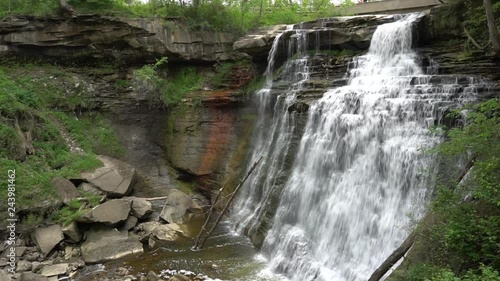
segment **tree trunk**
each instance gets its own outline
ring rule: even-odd
[[[232,194],[231,195],[229,199],[226,203],[223,209],[219,215],[211,229],[209,230],[207,234],[196,247],[194,247],[195,250],[199,250],[203,248],[207,240],[212,234],[221,220],[223,216],[228,209],[238,192],[245,182],[255,169],[262,159],[262,155],[252,166],[246,175],[239,183]],[[207,218],[207,224],[210,219],[210,218],[211,217]],[[199,236],[201,237],[202,232],[200,232]]]
[[[406,254],[414,243],[416,235],[415,231],[413,231],[401,245],[382,263],[369,278],[368,281],[377,281],[381,279],[392,267],[392,266]]]
[[[500,38],[499,33],[496,27],[496,23],[494,17],[491,2],[491,0],[483,0],[483,4],[485,9],[488,26],[490,40],[492,44],[493,50],[497,56],[500,56]]]

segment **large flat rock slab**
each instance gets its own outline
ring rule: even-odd
[[[77,221],[87,223],[102,223],[107,225],[114,226],[126,221],[130,213],[132,201],[123,199],[115,199],[106,202],[95,207],[84,215],[77,219]]]
[[[59,244],[64,238],[61,226],[57,225],[54,225],[46,227],[40,227],[36,229],[33,235],[33,240],[42,253],[46,255],[46,254],[50,253],[55,246]]]
[[[62,263],[64,264],[60,264],[48,265],[44,266],[41,271],[41,275],[44,276],[49,277],[54,276],[63,275],[68,273],[69,265],[68,263]]]
[[[144,252],[143,246],[137,237],[129,237],[127,231],[121,232],[115,229],[100,229],[98,230],[92,230],[87,233],[87,240],[82,244],[81,249],[83,260],[87,263],[98,263],[117,259],[134,254],[139,254]]]
[[[129,194],[132,190],[133,186],[137,180],[136,169],[130,165],[122,161],[106,156],[100,156],[96,157],[104,164],[104,167],[99,168],[89,173],[82,173],[80,177],[104,192],[110,197],[121,197]]]

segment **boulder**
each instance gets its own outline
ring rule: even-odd
[[[132,188],[137,179],[136,171],[134,167],[122,161],[106,156],[98,156],[97,158],[105,165],[89,173],[82,173],[81,176],[85,181],[89,182],[96,187],[107,194],[110,197],[122,197],[129,194],[132,190]]]
[[[17,246],[15,249],[15,253],[16,257],[22,257],[26,251],[27,247],[23,246]],[[2,255],[3,258],[7,257],[7,254],[10,252],[8,251],[4,251]]]
[[[37,274],[30,272],[22,272],[20,276],[20,281],[47,281],[50,280],[46,277],[39,274]],[[0,278],[1,281],[5,280]]]
[[[158,222],[147,222],[140,224],[138,228],[142,231],[141,237],[144,238],[151,237],[153,236],[160,240],[165,241],[174,241],[181,235],[185,235],[184,233],[178,224],[162,224]]]
[[[128,197],[127,200],[131,200],[132,202],[132,215],[133,215],[139,219],[143,219],[153,213],[152,205],[149,201],[144,198],[132,197]]]
[[[32,263],[28,261],[23,260],[19,260],[21,261],[18,261],[16,269],[17,272],[22,272],[31,271],[32,267]]]
[[[72,241],[76,243],[80,242],[82,239],[82,235],[79,230],[78,225],[76,221],[72,221],[71,223],[63,227],[62,230],[63,234],[67,236]]]
[[[129,230],[133,228],[137,225],[138,221],[138,218],[134,216],[129,216],[125,222],[121,227],[120,229],[125,230]]]
[[[141,231],[146,235],[148,235],[152,233],[156,227],[160,226],[162,224],[158,222],[143,222],[145,223],[141,223],[138,227],[139,230]]]
[[[73,258],[79,257],[80,255],[80,251],[79,247],[73,246],[66,246],[64,252],[64,258],[65,260],[69,260]]]
[[[164,225],[160,225],[155,228],[152,232],[153,235],[160,240],[165,241],[175,241],[179,236],[179,234],[183,234],[182,230],[180,229],[179,225],[175,224],[166,224]]]
[[[40,274],[47,277],[63,275],[68,273],[69,265],[68,263],[64,263],[60,264],[57,264],[44,266],[41,270]]]
[[[256,30],[253,34],[249,34],[239,39],[233,43],[233,50],[238,51],[242,51],[248,54],[253,55],[264,55],[264,53],[268,53],[275,37],[279,34],[286,30],[286,25],[281,24],[272,26],[262,27]]]
[[[194,212],[195,213],[201,213],[202,210],[198,204],[194,201],[186,194],[178,190],[173,190],[168,196],[166,200],[163,208],[160,215],[160,218],[170,223],[184,224],[188,223]]]
[[[37,228],[34,233],[33,239],[32,239],[42,253],[46,255],[57,245],[64,239],[63,233],[61,227],[58,225],[51,225],[53,226],[43,227]]]
[[[37,273],[42,267],[43,269],[43,264],[37,261],[33,261],[35,262],[32,262],[32,272]]]
[[[91,223],[101,223],[112,226],[118,225],[120,223],[125,221],[128,217],[131,210],[131,201],[126,200],[122,199],[114,199],[116,200],[111,200],[97,206],[76,220],[80,222]]]
[[[66,179],[59,177],[57,177],[52,179],[52,184],[57,195],[62,202],[67,205],[72,199],[76,198],[81,197],[81,195],[72,182]]]
[[[94,195],[100,195],[104,194],[104,192],[100,190],[91,184],[90,183],[86,183],[84,182],[77,187],[84,192]]]
[[[4,270],[0,269],[0,280],[3,281],[8,281],[12,280],[11,276]]]
[[[82,244],[81,248],[83,260],[87,263],[98,263],[106,261],[118,259],[128,255],[144,253],[143,246],[140,242],[137,237],[129,236],[127,231],[123,231],[121,232],[115,229],[93,229],[88,232],[86,241]]]
[[[153,271],[149,271],[146,276],[146,281],[161,281],[162,279],[157,276]]]

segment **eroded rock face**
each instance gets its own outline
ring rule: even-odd
[[[246,101],[245,97],[235,91],[212,91],[214,92],[201,93],[192,99],[202,99],[202,106],[194,105],[172,111],[168,117],[170,121],[167,130],[166,154],[169,164],[179,172],[179,177],[191,180],[196,188],[207,191],[218,189],[225,178],[233,178],[242,168],[246,154],[246,150],[248,146],[255,120],[255,109],[243,104],[245,102],[251,106],[251,101]]]
[[[0,55],[17,55],[50,58],[56,60],[64,60],[83,63],[91,61],[109,60],[135,62],[153,61],[157,57],[168,56],[170,61],[180,60],[185,61],[217,61],[238,58],[242,54],[231,54],[233,41],[232,35],[226,33],[205,31],[197,32],[189,30],[187,25],[177,20],[151,19],[135,19],[95,15],[79,15],[69,18],[58,17],[48,18],[40,18],[29,16],[6,18],[0,25]]]
[[[115,229],[95,229],[86,233],[87,237],[86,241],[81,245],[82,257],[86,263],[97,263],[117,259],[129,255],[143,253],[143,244],[135,237],[129,236],[127,231],[121,232]]]
[[[233,45],[233,49],[236,51],[247,53],[257,59],[266,59],[275,37],[280,33],[284,33],[282,36],[283,46],[287,46],[287,42],[296,33],[295,29],[303,29],[307,34],[309,47],[312,51],[316,48],[329,50],[336,49],[365,50],[369,47],[370,40],[377,26],[381,24],[394,21],[394,16],[390,15],[383,15],[377,16],[373,15],[363,16],[340,17],[321,19],[289,26],[283,25],[278,25],[270,27],[261,28],[250,34],[238,39]]]

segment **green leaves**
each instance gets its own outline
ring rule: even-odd
[[[471,106],[452,112],[450,117],[458,117],[465,111],[465,125],[461,128],[455,128],[448,131],[449,140],[438,147],[436,151],[446,156],[468,155],[472,155],[477,158],[472,171],[472,180],[471,184],[476,186],[473,191],[475,197],[486,200],[500,207],[500,110],[500,104],[498,99],[492,99],[477,105]]]

